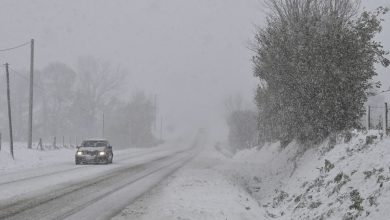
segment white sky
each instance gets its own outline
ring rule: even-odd
[[[252,73],[251,53],[248,49],[248,42],[252,40],[255,32],[254,24],[261,25],[265,19],[259,0],[112,0],[62,0],[0,0],[0,19],[1,23],[0,48],[4,48],[22,43],[33,37],[36,41],[36,68],[41,69],[51,61],[59,61],[74,66],[79,56],[92,55],[128,69],[130,74],[128,88],[129,93],[140,88],[150,94],[157,93],[160,99],[162,114],[170,121],[186,123],[187,117],[192,123],[213,125],[222,123],[223,100],[228,94],[240,93],[246,98],[248,103],[252,102],[257,81]],[[28,69],[29,59],[27,47],[8,53],[0,53],[0,63],[9,62],[15,69]],[[390,48],[390,21],[384,23],[384,31],[378,39],[385,42],[386,48]],[[363,0],[362,5],[371,9],[381,5],[390,6],[389,0]],[[380,77],[386,88],[390,85],[388,71],[380,68]],[[388,14],[385,19],[390,20],[390,16]]]

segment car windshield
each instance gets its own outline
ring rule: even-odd
[[[108,142],[106,141],[90,140],[92,141],[83,141],[82,143],[82,147],[104,147],[108,146]]]

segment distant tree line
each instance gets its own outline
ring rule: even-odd
[[[103,112],[105,120],[104,136],[109,139],[114,145],[127,146],[147,146],[154,145],[157,141],[152,132],[152,126],[155,120],[155,107],[151,99],[142,92],[138,92],[131,97],[120,95],[126,85],[127,72],[119,67],[113,67],[107,62],[99,60],[93,57],[81,57],[78,62],[75,69],[63,63],[57,62],[51,63],[42,69],[35,71],[34,89],[35,93],[34,102],[34,141],[41,137],[48,141],[57,136],[57,142],[61,143],[62,136],[72,137],[74,142],[77,135],[79,142],[82,138],[101,137],[103,132]],[[27,79],[19,73],[12,73],[11,94],[13,101],[13,119],[15,126],[15,140],[24,142],[26,138],[28,105]],[[6,122],[6,108],[0,108],[1,131],[7,131]],[[4,97],[0,97],[0,102],[4,104]]]
[[[374,82],[373,78],[377,73],[374,66],[379,63],[386,67],[390,64],[389,60],[385,57],[388,53],[383,48],[380,42],[375,41],[375,37],[382,29],[381,24],[382,20],[381,16],[388,12],[387,8],[379,8],[372,12],[365,11],[359,14],[359,2],[354,0],[331,0],[327,1],[309,0],[268,0],[266,5],[270,8],[265,27],[258,29],[253,47],[256,54],[253,59],[255,76],[260,80],[260,85],[257,90],[256,101],[259,110],[258,121],[260,139],[264,141],[281,140],[284,144],[294,139],[304,142],[319,142],[331,134],[354,128],[360,127],[360,120],[365,112],[364,104],[373,88],[380,86],[379,82]]]
[[[250,148],[258,144],[257,139],[258,132],[257,125],[257,115],[255,111],[247,108],[243,108],[243,97],[237,94],[228,97],[225,101],[225,108],[227,115],[226,120],[228,127],[228,143],[232,152],[239,150]]]

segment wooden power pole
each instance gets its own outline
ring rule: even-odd
[[[385,134],[388,135],[388,109],[387,102],[385,102]]]
[[[157,116],[157,94],[155,94],[154,97],[154,130],[157,134],[157,119],[158,121]]]
[[[28,148],[31,149],[32,147],[32,132],[33,114],[33,87],[34,63],[34,39],[31,39],[31,48],[30,67],[30,82],[29,101],[29,111],[28,130]]]
[[[372,107],[368,106],[368,116],[367,114],[368,118],[368,130],[372,129],[371,128],[370,115],[371,117],[371,108]]]
[[[9,126],[10,144],[10,152],[13,159],[14,159],[13,146],[13,142],[12,125],[11,107],[10,96],[10,88],[9,71],[9,64],[7,63],[5,64],[6,68],[6,74],[7,88],[7,92],[8,110]]]
[[[102,114],[102,138],[106,137],[105,136],[105,120],[104,111]]]
[[[163,136],[163,118],[161,115],[160,128],[160,140],[162,140]]]

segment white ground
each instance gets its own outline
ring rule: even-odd
[[[152,190],[141,197],[134,203],[129,206],[114,218],[114,220],[135,219],[159,219],[163,220],[174,219],[200,219],[204,220],[211,219],[262,219],[265,213],[243,187],[237,185],[238,183],[233,179],[228,178],[219,168],[226,168],[227,162],[223,156],[208,146],[203,152],[190,163]]]
[[[39,151],[35,149],[27,150],[24,144],[16,144],[15,149],[15,161],[10,156],[5,150],[0,153],[0,218],[18,219],[105,219],[110,218],[142,194],[157,184],[183,165],[198,150],[198,145],[193,144],[194,140],[177,139],[158,147],[143,149],[114,150],[114,163],[107,165],[83,165],[75,166],[74,161],[75,149],[62,149]],[[194,150],[187,150],[192,146]]]
[[[206,219],[309,219],[364,219],[383,220],[388,219],[390,203],[390,138],[386,137],[381,140],[379,132],[372,131],[368,134],[354,132],[351,142],[344,143],[342,136],[338,137],[337,144],[331,149],[327,141],[320,146],[312,147],[303,152],[295,141],[282,150],[278,143],[266,145],[262,148],[245,150],[233,155],[223,148],[197,140],[191,145],[204,147],[202,152],[179,170],[175,172],[176,168],[158,170],[163,166],[155,162],[156,158],[169,155],[179,146],[191,146],[188,141],[178,140],[157,148],[147,149],[131,149],[117,153],[115,159],[117,163],[112,166],[89,166],[85,168],[68,171],[74,167],[73,163],[74,149],[65,149],[46,151],[27,150],[22,146],[16,146],[16,161],[11,160],[3,150],[0,154],[0,206],[24,196],[31,195],[31,191],[37,193],[52,192],[53,187],[59,187],[59,192],[65,191],[63,185],[69,182],[79,182],[85,184],[101,175],[129,166],[127,178],[131,186],[119,190],[110,186],[106,190],[115,192],[98,199],[82,201],[89,193],[107,195],[100,188],[82,188],[81,196],[71,195],[75,200],[72,204],[80,203],[84,210],[70,215],[70,219],[91,219],[92,214],[101,212],[101,206],[111,210],[102,219],[111,218],[115,220],[136,219],[185,219],[189,220]],[[365,144],[367,134],[379,137],[371,144]],[[138,164],[145,164],[140,172],[130,170]],[[117,181],[122,181],[122,173],[118,172]],[[98,182],[102,187],[113,183]],[[51,207],[36,209],[47,212]],[[62,198],[61,204],[69,198]],[[170,159],[166,163],[175,163]],[[151,178],[144,178],[147,173]],[[147,170],[156,169],[151,173]],[[142,181],[137,180],[142,177]]]
[[[281,219],[366,219],[382,220],[389,219],[390,195],[390,138],[385,137],[382,141],[380,132],[372,131],[368,134],[354,132],[351,142],[344,143],[343,136],[339,137],[334,148],[330,148],[327,141],[317,148],[308,150],[303,154],[299,154],[297,143],[292,143],[283,150],[277,145],[267,146],[259,151],[245,151],[235,156],[235,160],[244,160],[249,161],[246,165],[237,171],[237,175],[246,178],[243,182],[270,217]],[[377,135],[377,140],[372,144],[366,144],[366,135]],[[247,171],[247,174],[242,174],[243,170]],[[258,168],[253,168],[256,163]],[[295,155],[299,156],[294,160]]]
[[[225,150],[221,153],[216,151],[214,147],[209,146],[197,157],[190,163],[123,210],[114,218],[115,220],[136,219],[256,219],[366,219],[383,220],[388,219],[390,204],[390,137],[379,140],[381,135],[374,131],[369,134],[353,133],[353,139],[348,143],[344,143],[342,137],[338,137],[337,144],[333,149],[329,147],[328,142],[302,153],[298,150],[299,144],[292,143],[282,150],[278,143],[265,145],[262,149],[243,150],[230,159]],[[366,136],[372,134],[377,135],[378,139],[372,144],[366,146],[365,141]],[[329,161],[325,170],[325,160]]]
[[[50,170],[57,171],[64,167],[68,168],[69,166],[73,166],[75,162],[74,159],[76,148],[72,147],[67,148],[61,147],[55,149],[51,148],[43,150],[33,149],[27,149],[26,143],[18,143],[14,144],[14,158],[13,160],[9,152],[9,143],[3,143],[2,149],[0,152],[0,175],[2,176],[10,174],[22,177],[26,177],[32,173],[49,172]],[[144,159],[142,158],[148,155],[145,153],[155,151],[164,150],[168,151],[178,147],[177,146],[181,144],[174,144],[171,146],[165,145],[148,149],[136,148],[131,148],[124,150],[118,150],[114,149],[114,154],[115,160],[122,160],[128,156],[142,154],[136,159]],[[182,145],[184,140],[180,140]],[[183,144],[188,146],[188,143]],[[2,180],[4,180],[3,176]]]

